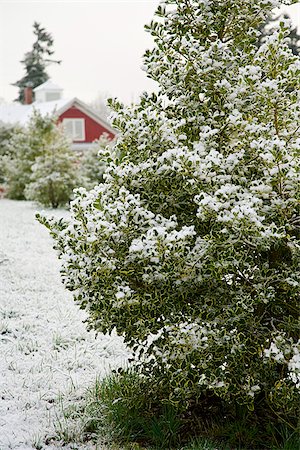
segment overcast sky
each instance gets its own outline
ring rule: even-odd
[[[63,60],[61,65],[50,65],[47,70],[52,80],[63,88],[66,97],[77,97],[86,102],[94,100],[100,92],[119,97],[122,101],[129,102],[137,98],[143,90],[153,91],[155,85],[140,68],[142,64],[142,56],[145,50],[152,47],[152,37],[144,31],[144,25],[150,22],[160,0],[110,0],[78,1],[60,0],[46,1],[42,0],[28,1],[0,0],[0,97],[11,102],[17,95],[17,88],[9,85],[23,76],[23,68],[20,62],[26,52],[31,50],[34,38],[32,25],[34,21],[41,23],[52,35],[54,39],[55,58]],[[285,8],[300,31],[300,3]]]

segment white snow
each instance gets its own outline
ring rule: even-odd
[[[74,303],[70,292],[66,291],[60,280],[59,269],[60,265],[47,230],[35,220],[36,207],[33,203],[1,199],[0,204],[0,450],[16,449],[21,450],[37,448],[34,444],[38,441],[45,442],[45,437],[53,435],[53,423],[56,416],[62,413],[59,407],[61,395],[70,400],[79,399],[87,387],[93,384],[97,376],[102,376],[112,368],[124,364],[128,353],[120,337],[99,335],[96,339],[94,332],[87,332],[83,322],[85,315]],[[42,449],[61,449],[63,445],[53,444],[42,444]],[[76,449],[91,449],[83,444],[77,444]],[[56,216],[67,215],[67,211],[57,211]]]
[[[17,103],[11,104],[6,104],[0,105],[0,121],[7,125],[14,125],[19,124],[20,126],[24,126],[28,124],[35,111],[39,112],[43,117],[50,115],[55,115],[59,116],[74,103],[76,99],[75,98],[71,99],[62,99],[44,102],[34,102],[30,105]]]
[[[53,83],[51,79],[48,79],[47,81],[33,89],[35,93],[42,90],[53,91],[63,91],[63,89],[58,85],[54,83]]]

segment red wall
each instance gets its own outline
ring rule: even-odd
[[[109,138],[113,139],[116,136],[113,134],[104,127],[87,115],[75,107],[72,107],[59,116],[59,122],[66,118],[85,118],[85,141],[73,141],[76,142],[83,142],[90,143],[97,139],[104,133],[108,134]]]

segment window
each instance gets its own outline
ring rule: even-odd
[[[66,118],[67,119],[63,119],[63,124],[66,134],[74,141],[84,141],[85,139],[85,123],[84,119],[80,118],[76,119]]]
[[[48,102],[49,101],[59,100],[61,97],[60,92],[46,92],[46,96],[45,94],[46,99],[44,99]]]

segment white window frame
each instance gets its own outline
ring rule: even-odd
[[[70,137],[71,137],[73,141],[85,141],[85,119],[83,118],[64,118],[63,121],[63,125],[64,127],[67,123],[72,125],[71,126],[72,133]],[[80,123],[81,125],[82,134],[79,137],[76,133],[76,123]]]

